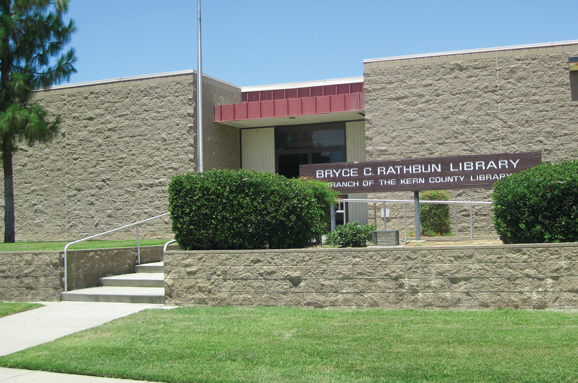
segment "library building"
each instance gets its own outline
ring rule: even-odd
[[[310,176],[331,181],[345,198],[412,200],[416,190],[447,190],[452,201],[491,201],[491,183],[529,161],[557,162],[578,157],[578,41],[563,42],[369,59],[363,61],[363,77],[242,87],[203,74],[203,169],[252,169],[296,177],[302,175],[302,165],[318,165]],[[197,139],[196,71],[185,71],[56,86],[36,93],[37,102],[62,119],[59,135],[52,142],[28,147],[24,143],[14,157],[16,241],[73,240],[99,233],[167,212],[167,186],[173,175],[197,170]],[[383,224],[380,204],[349,203],[341,208],[344,220]],[[489,206],[476,206],[475,234],[495,235]],[[142,237],[169,238],[171,234],[167,218],[142,227]],[[387,228],[403,229],[404,214],[402,204],[388,204],[391,214]],[[135,234],[118,232],[112,236],[133,238]],[[413,206],[409,205],[408,222],[413,224]],[[464,188],[454,186],[463,181]],[[396,186],[389,189],[376,186]]]

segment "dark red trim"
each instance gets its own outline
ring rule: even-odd
[[[215,121],[218,122],[280,117],[330,113],[364,110],[364,92],[363,83],[344,84],[287,89],[247,92],[242,93],[243,103],[220,105],[215,106]]]

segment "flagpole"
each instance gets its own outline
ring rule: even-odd
[[[197,0],[197,56],[198,60],[197,65],[197,103],[196,107],[197,115],[197,144],[198,172],[203,172],[203,136],[202,121],[203,123],[202,114],[202,72],[201,39],[201,0]]]

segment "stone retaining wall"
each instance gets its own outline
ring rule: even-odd
[[[554,244],[550,245],[515,245],[476,247],[416,247],[394,248],[229,251],[173,251],[165,253],[165,291],[167,303],[185,305],[266,305],[332,307],[435,308],[506,308],[535,309],[554,308],[559,309],[578,308],[578,244]]]
[[[61,257],[62,251],[36,251],[34,252],[0,252],[0,301],[59,301],[61,298],[60,294],[63,290],[63,284],[62,279],[64,275],[63,262]],[[134,272],[137,255],[136,248],[99,249],[95,250],[73,250],[68,252],[68,284],[69,290],[99,286],[101,277],[124,274]],[[163,246],[147,246],[141,248],[141,263],[147,263],[161,261]],[[173,245],[172,249],[179,248]]]
[[[63,264],[59,251],[37,251],[32,252],[0,252],[0,301],[59,301],[62,290]]]

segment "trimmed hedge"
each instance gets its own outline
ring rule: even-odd
[[[190,173],[174,176],[168,186],[169,202],[169,209],[172,221],[172,230],[181,248],[189,250],[282,248],[298,248],[305,247],[320,241],[322,235],[327,232],[330,221],[330,207],[338,194],[321,182],[290,179],[271,173],[242,170],[213,170],[205,173]]]
[[[557,164],[545,163],[517,174],[513,174],[494,184],[494,191],[492,195],[493,202],[494,222],[497,232],[504,243],[537,243],[574,242],[578,241],[578,160],[561,162]]]
[[[420,204],[420,217],[422,234],[426,236],[449,235],[452,233],[450,217],[450,206],[447,204]],[[420,199],[423,200],[448,201],[450,196],[444,191],[426,191],[420,195]]]
[[[374,224],[370,225],[360,225],[356,220],[336,227],[336,229],[328,234],[326,238],[326,243],[329,245],[333,245],[343,247],[367,247],[367,242],[372,240],[372,233],[376,230],[376,226]]]

